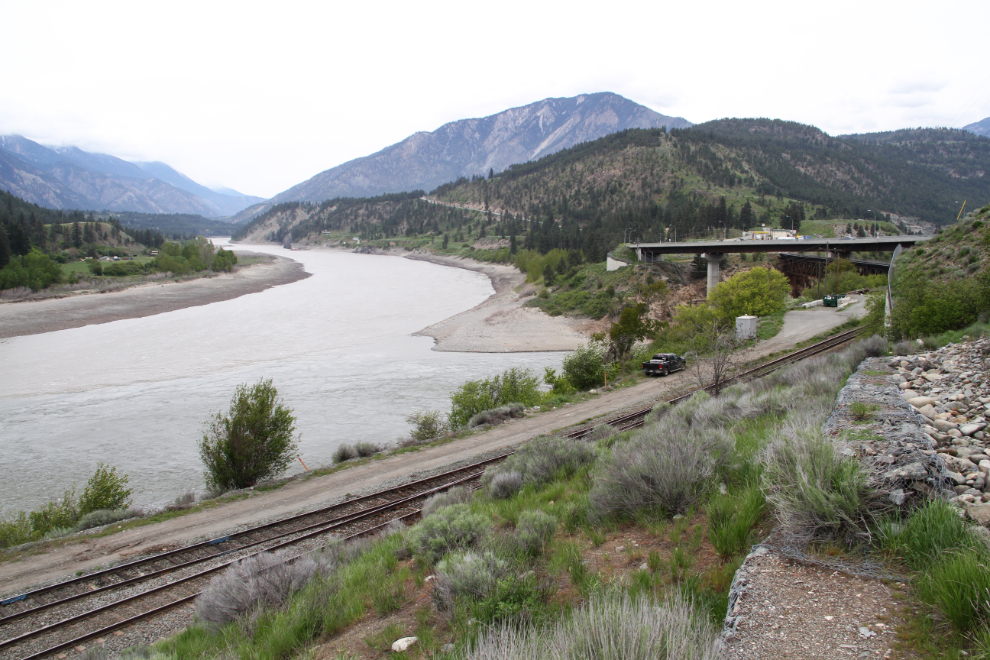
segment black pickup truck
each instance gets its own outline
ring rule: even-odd
[[[643,371],[646,376],[652,376],[654,375],[665,376],[671,373],[682,370],[686,368],[686,360],[678,355],[670,353],[662,353],[654,355],[652,359],[642,364]]]

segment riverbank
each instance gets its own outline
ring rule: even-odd
[[[434,351],[498,353],[571,351],[585,342],[592,331],[590,322],[586,319],[550,316],[538,309],[522,306],[537,293],[536,286],[526,283],[526,276],[513,266],[423,252],[401,254],[404,258],[475,271],[488,276],[495,291],[493,295],[475,307],[416,332],[413,336],[427,336],[435,339]]]
[[[300,263],[283,257],[246,253],[261,260],[253,265],[236,268],[234,272],[190,280],[153,282],[106,294],[83,293],[61,298],[16,302],[0,302],[0,339],[44,333],[126,319],[146,317],[185,308],[211,304],[266,290],[272,287],[290,283],[309,277]]]

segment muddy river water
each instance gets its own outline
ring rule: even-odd
[[[433,339],[410,334],[480,303],[494,292],[487,277],[474,272],[395,257],[361,255],[331,251],[288,251],[271,246],[244,246],[256,251],[282,255],[301,261],[313,277],[232,300],[146,317],[0,341],[0,515],[36,507],[75,485],[78,493],[99,462],[110,464],[129,475],[136,505],[162,504],[185,492],[203,490],[202,466],[196,449],[205,421],[215,412],[227,409],[236,385],[270,377],[297,418],[301,459],[311,468],[330,463],[334,449],[341,443],[392,441],[408,432],[407,415],[416,410],[449,410],[449,393],[466,380],[487,377],[513,366],[530,368],[542,375],[544,366],[560,367],[561,353],[479,354],[432,351]],[[289,473],[303,470],[298,460]]]

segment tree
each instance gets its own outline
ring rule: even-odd
[[[606,376],[614,374],[617,370],[617,365],[606,361],[606,348],[602,342],[593,340],[582,346],[578,347],[575,351],[563,359],[563,372],[568,382],[577,389],[584,390],[604,385]]]
[[[757,267],[736,275],[718,284],[711,292],[708,297],[710,303],[715,306],[718,314],[725,320],[729,321],[741,315],[766,316],[782,310],[790,288],[786,276],[772,268]]]
[[[544,284],[548,287],[553,286],[555,279],[555,272],[552,265],[548,262],[544,267],[543,274]]]
[[[745,231],[749,230],[754,221],[754,216],[751,204],[748,199],[741,210],[740,214],[739,225],[742,230]]]
[[[79,516],[98,510],[117,510],[127,508],[130,504],[130,497],[132,490],[126,487],[129,479],[126,474],[117,474],[116,468],[99,463],[95,472],[88,482],[79,500],[78,507]]]
[[[661,330],[664,325],[659,321],[642,318],[648,310],[648,306],[642,302],[633,306],[623,309],[617,322],[611,324],[608,334],[610,345],[609,351],[614,355],[616,361],[621,361],[637,341],[651,337]]]
[[[248,487],[264,480],[276,477],[285,471],[297,452],[297,444],[294,437],[295,421],[292,410],[284,405],[271,379],[262,379],[253,386],[241,385],[237,387],[227,414],[218,413],[205,424],[205,432],[199,444],[200,455],[206,468],[205,477],[208,488],[223,490]]]
[[[449,237],[447,233],[443,234],[442,249],[446,250],[448,248],[449,242]]]
[[[725,323],[714,318],[700,326],[692,337],[693,372],[700,388],[708,389],[713,396],[717,396],[725,386],[737,359],[735,337]]]
[[[10,261],[11,256],[11,252],[6,230],[4,224],[0,221],[0,269],[4,268]]]
[[[73,247],[79,249],[82,245],[82,233],[80,225],[78,221],[73,223],[72,230],[72,241]]]
[[[451,394],[452,409],[449,418],[450,424],[455,428],[466,425],[475,414],[511,403],[521,403],[529,407],[540,402],[542,395],[539,390],[539,379],[528,369],[512,368],[487,380],[467,382]]]

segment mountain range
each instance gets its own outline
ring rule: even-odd
[[[105,210],[119,212],[198,214],[207,217],[230,217],[245,208],[264,200],[228,189],[213,190],[195,182],[162,162],[131,162],[106,154],[86,152],[76,147],[48,147],[20,136],[0,136],[0,187],[25,200],[48,208]]]
[[[569,147],[630,128],[683,128],[693,125],[683,118],[666,116],[613,93],[604,92],[565,98],[551,98],[484,117],[450,122],[431,132],[418,132],[400,142],[368,156],[355,159],[327,170],[273,197],[269,202],[303,201],[318,202],[336,197],[364,197],[419,189],[429,191],[440,185],[460,178],[501,172],[511,165],[535,160]]]
[[[981,136],[990,137],[990,116],[982,120],[975,122],[963,127],[963,130],[971,132]]]

